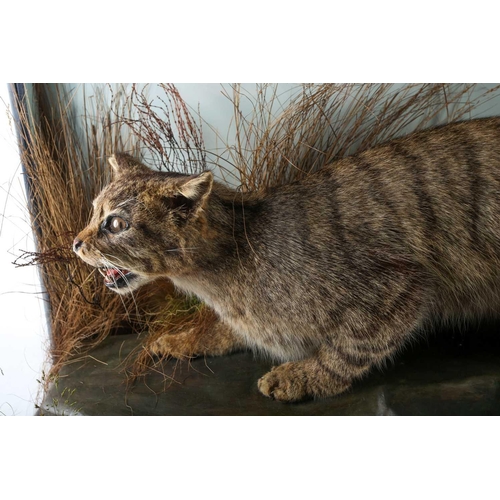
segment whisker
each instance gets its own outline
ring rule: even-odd
[[[135,307],[137,317],[139,318],[140,316],[138,305],[132,289],[131,288],[128,280],[118,265],[111,261],[108,257],[110,257],[119,261],[121,260],[114,256],[104,253],[96,249],[102,259],[103,265],[106,269],[115,269],[124,280],[126,284],[129,289],[130,294]],[[128,319],[131,320],[129,312],[127,308],[124,300],[120,293],[118,294],[126,312]],[[118,285],[113,274],[111,277],[115,285]],[[123,269],[127,266],[122,265]]]
[[[135,198],[130,198],[122,202],[117,205],[116,205],[115,209],[116,208],[120,207],[130,202],[135,200]]]
[[[197,250],[200,248],[198,247],[190,247],[186,248],[182,248],[168,249],[165,251],[170,252],[177,252],[186,251]]]
[[[121,294],[118,294],[119,296],[126,313],[129,320],[131,320],[131,318],[125,302]],[[116,267],[111,265],[107,265],[107,263],[105,263],[104,266],[107,270],[110,269],[117,269]],[[116,286],[116,281],[113,274],[111,277]]]
[[[112,264],[112,265],[117,266],[117,264],[109,259],[104,258],[106,257],[110,257],[118,262],[122,267],[122,268],[126,268],[127,266],[118,258],[112,255],[101,252],[99,252],[103,258]]]

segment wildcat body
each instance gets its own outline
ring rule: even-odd
[[[220,320],[203,335],[189,331],[179,335],[164,335],[155,345],[156,352],[179,356],[203,354],[218,355],[247,347],[282,362],[257,382],[261,393],[286,402],[338,394],[349,388],[354,380],[388,359],[431,321],[493,315],[500,301],[500,119],[492,118],[459,123],[410,135],[336,162],[298,182],[256,193],[240,193],[213,181],[210,171],[193,177],[152,171],[124,154],[111,159],[116,179],[96,198],[92,221],[77,237],[74,247],[79,256],[95,267],[106,268],[106,285],[121,294],[159,277],[169,277],[180,290],[195,294],[216,311]]]

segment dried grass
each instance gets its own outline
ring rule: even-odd
[[[243,98],[250,99],[240,85],[234,85],[225,95],[234,105],[235,142],[226,148],[230,159],[239,174],[239,182],[244,190],[255,190],[288,183],[301,178],[335,160],[366,149],[414,130],[468,118],[478,103],[483,103],[498,94],[499,86],[488,90],[470,100],[477,84],[407,84],[396,88],[391,84],[302,84],[283,108],[276,84],[262,84],[257,87],[257,96],[253,103],[253,111],[245,117],[241,111]],[[272,111],[282,107],[277,116]]]
[[[203,306],[175,296],[170,283],[162,282],[142,290],[134,297],[123,297],[108,292],[95,272],[73,256],[70,246],[73,238],[87,223],[93,198],[110,179],[106,158],[116,151],[128,151],[139,159],[147,154],[158,168],[194,173],[213,167],[229,184],[238,185],[243,190],[261,190],[302,178],[332,161],[408,132],[437,124],[468,118],[478,104],[498,95],[499,86],[471,99],[475,84],[409,84],[396,88],[389,84],[344,84],[298,85],[284,105],[277,84],[261,84],[256,86],[256,97],[252,97],[239,84],[223,90],[233,105],[234,141],[218,136],[225,148],[217,154],[204,149],[201,115],[190,110],[173,84],[161,84],[156,99],[150,99],[147,86],[113,89],[109,87],[112,102],[98,94],[94,108],[83,110],[83,137],[78,136],[77,119],[69,113],[71,96],[63,95],[58,86],[35,85],[36,108],[20,114],[28,145],[23,151],[23,161],[30,179],[33,223],[38,242],[38,253],[26,256],[42,267],[44,284],[49,297],[52,335],[52,353],[55,373],[72,356],[84,353],[112,333],[123,329],[149,332],[142,344],[128,359],[125,367],[131,381],[151,370],[161,371],[161,361],[150,356],[147,346],[167,331],[174,334],[188,326],[204,330],[215,318],[214,314]],[[252,101],[252,111],[244,115],[242,101]]]
[[[20,114],[21,153],[30,186],[30,211],[37,244],[37,252],[24,252],[15,260],[15,266],[40,265],[43,284],[48,298],[51,335],[52,376],[72,357],[83,354],[112,333],[141,329],[144,313],[150,302],[172,293],[172,285],[165,281],[145,288],[133,296],[125,297],[110,293],[102,285],[102,276],[75,256],[71,249],[73,238],[88,222],[94,197],[111,180],[107,158],[116,151],[127,151],[138,154],[138,143],[131,134],[121,132],[122,124],[113,120],[115,115],[127,116],[130,111],[123,100],[123,93],[113,96],[111,107],[99,98],[95,110],[85,110],[82,123],[71,113],[70,96],[64,94],[59,86],[34,85],[34,100],[18,107]],[[83,127],[84,138],[78,137]]]

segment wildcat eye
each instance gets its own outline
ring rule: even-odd
[[[125,220],[120,217],[116,216],[110,216],[106,221],[104,227],[110,232],[114,234],[118,233],[128,228],[128,224]]]

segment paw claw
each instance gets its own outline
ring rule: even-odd
[[[258,381],[258,390],[265,396],[275,400],[286,402],[296,401],[303,398],[308,395],[306,388],[299,377],[294,372],[292,363],[284,363],[286,364],[274,367]]]

